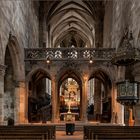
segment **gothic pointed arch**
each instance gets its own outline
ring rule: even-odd
[[[7,50],[8,50],[12,59],[13,68],[14,72],[14,79],[17,81],[23,81],[25,80],[25,76],[24,63],[24,49],[20,47],[19,43],[16,37],[17,36],[15,36],[11,34],[10,33],[8,42],[5,53],[5,58],[6,56],[6,54]]]
[[[23,55],[24,55],[23,51],[24,51],[20,46],[18,41],[17,38],[10,33],[10,34],[7,46],[6,45],[5,54],[4,65],[6,65],[6,67],[4,79],[4,98],[3,96],[4,102],[3,101],[5,107],[6,106],[4,109],[4,121],[6,121],[10,118],[14,120],[16,124],[17,121],[18,123],[25,120],[25,114],[24,110],[25,104],[24,105],[25,93],[25,74],[24,63],[24,59]],[[20,107],[18,104],[16,103],[20,103]],[[21,114],[17,113],[20,112],[21,112]],[[21,96],[22,94],[22,98],[21,100]]]
[[[28,105],[27,109],[28,115],[28,121],[31,122],[40,122],[38,121],[46,122],[47,120],[51,120],[51,86],[51,77],[49,73],[45,69],[41,67],[38,67],[32,70],[32,71],[28,73],[26,81],[27,82],[28,98]]]
[[[51,76],[49,72],[44,68],[40,67],[37,67],[35,68],[28,73],[26,77],[26,82],[29,82],[31,80],[32,76],[38,73],[40,73],[42,76],[40,78],[43,76],[47,77],[47,78],[51,79]]]
[[[61,85],[63,81],[67,79],[67,78],[71,78],[76,79],[74,80],[78,82],[77,83],[81,84],[82,80],[81,82],[80,74],[71,68],[67,68],[69,69],[63,69],[65,70],[61,71],[61,73],[58,78],[58,84]]]
[[[59,99],[58,101],[60,108],[59,112],[61,117],[60,116],[60,120],[63,120],[61,113],[71,112],[74,113],[74,112],[77,113],[77,118],[75,115],[75,120],[77,120],[78,121],[81,117],[82,108],[81,110],[82,102],[82,80],[79,73],[75,70],[71,68],[68,68],[63,70],[62,69],[61,73],[58,78],[58,95]]]
[[[105,70],[104,70],[100,68],[95,70],[94,70],[89,79],[94,78],[100,79],[103,83],[108,83],[110,88],[112,87],[112,82],[110,77]]]
[[[71,76],[81,83],[82,82],[82,78],[80,77],[82,77],[80,67],[79,69],[79,64],[78,64],[73,61],[66,61],[62,66],[61,68],[60,66],[60,68],[57,72],[58,77],[57,75],[57,81],[62,81],[64,79],[69,78],[67,77]]]
[[[96,68],[98,69],[94,69],[89,79],[90,89],[89,91],[91,92],[92,91],[92,96],[91,94],[88,94],[92,97],[93,97],[94,110],[94,114],[96,117],[96,119],[101,121],[102,122],[110,122],[111,120],[111,118],[112,114],[111,116],[112,111],[111,113],[112,105],[112,92],[111,94],[112,86],[112,82],[109,75],[107,71],[101,68]],[[100,107],[100,109],[97,107],[101,105],[102,106],[102,110]],[[91,91],[91,86],[92,88],[93,89]]]

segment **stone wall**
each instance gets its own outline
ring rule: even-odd
[[[112,47],[111,46],[111,31],[112,27],[111,29],[112,25],[112,18],[113,20],[112,14],[113,8],[112,10],[112,5],[113,5],[112,1],[108,1],[105,6],[105,10],[104,21],[104,25],[103,40],[103,47],[106,48]]]
[[[25,121],[25,95],[26,97],[25,90],[25,86],[15,85],[20,79],[21,76],[23,80],[25,79],[24,70],[24,57],[23,53],[25,48],[38,47],[39,31],[38,10],[38,6],[39,6],[37,1],[29,0],[0,0],[0,64],[6,65],[6,72],[5,77],[1,78],[0,83],[4,83],[4,87],[0,87],[0,96],[1,94],[0,103],[0,110],[2,110],[0,113],[0,122],[1,124],[5,124],[8,117],[14,119],[16,123],[23,122]],[[11,45],[7,46],[10,52],[10,54],[6,55],[6,58],[11,55],[10,59],[8,60],[6,59],[8,62],[5,61],[5,54],[10,32],[14,36],[15,36],[19,44],[15,47]],[[18,75],[14,81],[9,79],[8,77],[13,77],[13,75],[17,75],[16,70],[19,69]],[[10,70],[10,64],[12,64],[14,68],[13,72],[12,74],[8,73],[7,69],[8,70]],[[5,81],[7,80],[8,82]]]
[[[130,31],[131,29],[135,40],[135,45],[137,45],[138,33],[139,35],[140,29],[140,11],[140,1],[138,0],[113,0],[113,13],[112,30],[112,47],[116,47],[117,48],[122,37],[126,27],[128,27]]]
[[[7,119],[10,118],[14,119],[14,92],[15,84],[13,84],[14,82],[13,66],[12,63],[9,51],[7,49],[6,53],[6,57],[7,56],[5,60],[5,64],[7,67],[5,72],[4,83],[4,96],[3,94],[4,99],[3,97],[4,101],[3,103],[4,109],[4,121],[5,121],[9,120]]]
[[[113,0],[111,1],[107,1],[105,5],[105,9],[104,24],[104,47],[110,47],[117,48],[124,33],[127,26],[132,32],[135,40],[135,45],[140,47],[140,45],[138,45],[138,37],[140,41],[140,35],[139,37],[140,31],[140,10],[140,1],[138,0]]]
[[[11,31],[12,35],[16,36],[17,39],[21,48],[36,47],[38,47],[38,37],[39,33],[38,28],[39,24],[38,19],[38,3],[34,2],[31,0],[1,0],[0,3],[0,42],[0,49],[3,51],[1,52],[4,60],[4,54],[6,46],[8,42],[9,33],[10,33]],[[2,63],[2,60],[1,61]]]
[[[120,42],[123,36],[126,29],[126,26],[132,33],[134,38],[135,44],[136,47],[140,47],[140,7],[140,1],[138,0],[114,0],[110,1],[106,1],[105,6],[104,26],[104,39],[103,46],[106,47],[118,48]],[[119,104],[114,102],[115,104],[116,111],[118,115],[118,123],[123,123],[123,117],[119,117],[122,116],[124,116],[123,108],[124,107]],[[136,113],[135,116],[136,124],[140,124],[140,115],[139,115]],[[135,76],[135,80],[139,81],[139,80],[138,76],[133,75]],[[137,107],[135,112],[140,112],[139,111],[139,105],[138,107],[136,106]],[[121,71],[121,75],[124,75],[122,69]],[[120,79],[119,78],[119,74],[118,77],[116,80]],[[115,99],[114,101],[116,101]],[[137,69],[138,71],[138,68]]]

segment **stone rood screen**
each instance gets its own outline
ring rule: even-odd
[[[27,49],[26,47],[25,52],[25,60],[47,60],[45,59],[50,58],[52,60],[65,60],[69,59],[76,60],[88,60],[92,58],[92,59],[97,60],[110,61],[115,50],[114,48],[83,48],[31,48]]]

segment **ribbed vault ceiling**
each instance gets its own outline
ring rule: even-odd
[[[101,26],[99,23],[103,21],[104,6],[103,1],[97,1],[91,0],[93,1],[81,0],[50,0],[47,1],[44,1],[40,2],[40,8],[43,8],[43,15],[46,23],[46,27],[47,31],[49,31],[51,46],[56,47],[70,47],[70,43],[71,44],[75,47],[95,47],[95,35],[100,33],[95,31],[99,28],[98,25]]]

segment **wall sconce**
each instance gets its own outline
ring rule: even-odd
[[[49,63],[51,62],[49,56],[46,61],[47,64],[51,64]]]
[[[89,63],[92,64],[93,63],[93,59],[92,56],[89,60]]]

